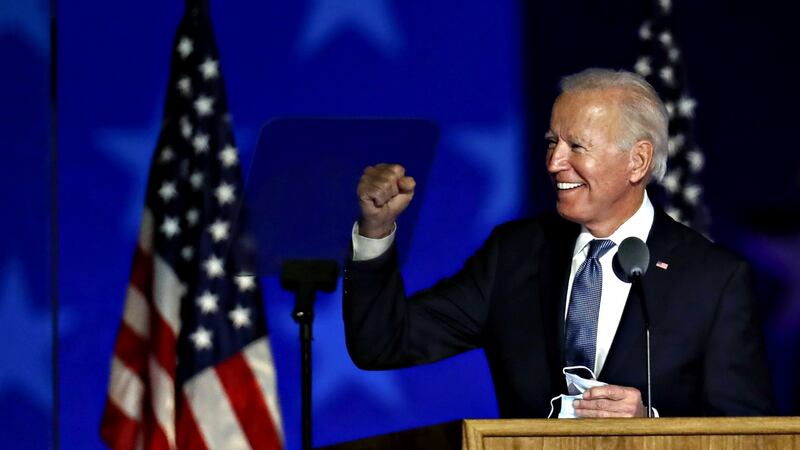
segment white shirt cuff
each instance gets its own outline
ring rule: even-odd
[[[394,242],[397,227],[394,223],[392,231],[389,235],[383,238],[375,239],[359,235],[359,229],[358,222],[355,222],[352,231],[353,261],[364,261],[376,258],[380,256],[388,250]]]

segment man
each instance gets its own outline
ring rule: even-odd
[[[574,405],[578,417],[644,417],[642,394],[646,384],[644,327],[639,297],[613,272],[613,257],[621,240],[634,235],[647,242],[652,258],[642,284],[651,320],[653,405],[662,416],[743,415],[772,414],[773,404],[761,335],[755,314],[747,264],[654,208],[646,194],[645,185],[665,174],[668,115],[652,86],[636,74],[593,68],[561,80],[562,92],[553,107],[547,141],[546,165],[557,193],[557,215],[547,215],[500,225],[458,273],[406,299],[393,242],[396,218],[412,200],[415,184],[400,165],[381,164],[366,169],[357,188],[362,216],[353,231],[353,259],[345,270],[344,310],[348,350],[357,366],[367,369],[384,369],[432,362],[472,348],[483,347],[490,365],[501,417],[547,417],[551,399],[565,391],[563,367],[580,364],[594,370],[599,380],[610,385],[590,389]]]

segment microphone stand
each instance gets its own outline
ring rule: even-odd
[[[651,355],[650,332],[650,319],[645,299],[644,291],[641,280],[642,276],[642,272],[638,271],[633,274],[632,286],[640,300],[646,335],[646,377],[647,399],[647,418],[653,418],[651,383]]]

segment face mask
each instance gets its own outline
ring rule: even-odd
[[[550,402],[551,406],[550,412],[547,417],[550,418],[554,409],[554,401],[561,398],[561,409],[557,418],[576,418],[573,403],[574,399],[583,399],[583,392],[590,388],[598,386],[603,386],[607,384],[596,380],[593,372],[589,369],[583,366],[572,366],[562,369],[565,379],[569,395],[562,394],[553,398]],[[569,371],[579,369],[583,369],[592,377],[587,379]]]

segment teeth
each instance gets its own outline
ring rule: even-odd
[[[583,183],[575,183],[561,182],[557,182],[556,185],[557,189],[562,190],[566,190],[575,188],[583,185]]]

